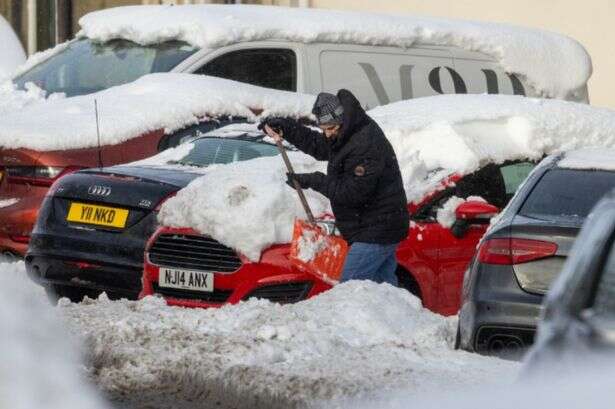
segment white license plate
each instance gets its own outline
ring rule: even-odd
[[[210,292],[214,292],[214,274],[210,273],[195,271],[174,269],[161,267],[159,270],[159,287],[182,289],[197,291]]]

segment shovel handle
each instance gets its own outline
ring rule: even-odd
[[[312,224],[315,224],[315,219],[311,210],[308,203],[302,188],[298,181],[293,177],[292,179],[293,183],[306,214],[309,222]],[[289,173],[292,177],[295,173],[292,164],[289,159],[286,151],[281,141],[281,140],[274,138],[279,151],[283,159],[287,169]]]

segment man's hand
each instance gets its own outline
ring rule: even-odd
[[[264,130],[266,134],[272,138],[277,143],[282,142],[283,140],[282,135],[279,133],[273,130],[269,125],[265,124],[264,126]],[[282,131],[280,130],[280,132],[284,132]]]
[[[293,179],[298,182],[302,189],[313,188],[319,185],[326,176],[321,172],[314,172],[312,173],[307,173],[293,174],[287,173],[287,179],[286,183],[294,189],[295,187]]]

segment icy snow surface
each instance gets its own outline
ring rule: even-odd
[[[22,46],[12,28],[1,14],[0,16],[0,80],[7,77],[20,65],[25,61],[26,57]]]
[[[325,10],[254,6],[192,5],[188,6],[135,6],[103,10],[88,14],[80,19],[81,34],[93,39],[104,41],[116,38],[124,38],[142,44],[149,44],[174,39],[182,40],[203,48],[213,48],[239,42],[278,39],[299,42],[346,43],[408,47],[415,44],[450,45],[473,51],[480,51],[497,59],[506,70],[526,77],[528,82],[547,96],[563,98],[585,85],[591,74],[591,60],[584,48],[575,40],[550,32],[501,24],[411,16],[399,14],[394,15]]]
[[[412,394],[443,387],[452,390],[478,384],[504,384],[513,381],[519,364],[453,350],[457,318],[445,318],[422,308],[419,300],[407,292],[384,284],[357,281],[342,284],[315,298],[295,304],[282,306],[263,300],[253,300],[217,309],[187,309],[166,306],[163,300],[152,297],[139,301],[108,301],[105,296],[79,304],[61,303],[60,311],[84,339],[89,353],[87,368],[98,386],[113,398],[127,404],[138,402],[140,407],[183,407],[187,401],[200,402],[201,407],[214,407],[217,401],[223,407],[246,408],[286,408],[403,388]]]
[[[102,145],[116,144],[154,130],[163,129],[170,132],[198,122],[199,118],[221,115],[240,116],[253,120],[257,118],[249,108],[263,110],[262,115],[282,115],[295,117],[310,116],[314,97],[308,95],[272,90],[218,78],[187,74],[148,74],[134,82],[87,95],[61,99],[42,104],[33,103],[21,110],[14,110],[0,117],[0,147],[13,148],[27,148],[41,151],[92,147],[97,145],[97,138],[94,108],[94,99],[98,101]]]
[[[0,408],[23,409],[41,408],[52,409],[92,409],[105,407],[95,395],[94,389],[87,385],[80,373],[80,364],[81,350],[56,312],[51,308],[41,287],[34,285],[26,276],[23,262],[0,264],[0,337]]]
[[[608,170],[612,171],[615,170],[615,149],[593,148],[587,148],[566,153],[563,159],[559,161],[557,166],[561,168],[576,169]]]
[[[615,147],[615,111],[570,102],[498,95],[447,95],[404,101],[373,109],[369,113],[382,127],[397,154],[408,199],[412,201],[419,201],[428,193],[439,186],[442,178],[453,173],[468,174],[489,163],[501,163],[507,160],[522,159],[540,160],[544,154],[590,146]],[[281,157],[275,157],[222,166],[207,172],[205,176],[194,181],[163,205],[159,217],[161,224],[179,227],[190,227],[244,253],[252,260],[258,260],[260,252],[271,244],[289,242],[291,238],[293,219],[305,217],[294,190],[284,184],[285,170]],[[318,164],[304,155],[293,154],[292,160],[300,166],[299,172],[323,170],[325,164]],[[327,200],[311,190],[306,190],[318,213],[327,209]],[[230,207],[228,198],[236,196],[235,190],[240,190],[245,199]]]
[[[52,94],[48,96],[46,92],[32,83],[27,83],[24,90],[17,89],[17,88],[11,81],[7,81],[0,83],[0,122],[12,112],[19,111],[30,105],[32,105],[63,98],[65,94]]]

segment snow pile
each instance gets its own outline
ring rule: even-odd
[[[32,83],[27,83],[24,90],[19,90],[11,81],[6,81],[0,84],[0,122],[1,122],[12,112],[18,112],[28,106],[41,103],[42,102],[51,101],[63,98],[64,94],[52,94],[48,97],[46,92]]]
[[[91,376],[102,390],[127,406],[150,407],[184,407],[185,402],[197,402],[205,397],[208,402],[218,402],[221,407],[250,408],[284,408],[302,406],[312,402],[402,388],[418,391],[444,385],[450,390],[480,383],[508,383],[515,375],[519,364],[453,350],[456,319],[442,317],[422,308],[419,300],[407,292],[387,285],[356,281],[342,284],[319,296],[297,304],[283,306],[263,300],[253,300],[217,309],[186,309],[166,306],[163,300],[152,297],[137,302],[129,301],[110,302],[104,297],[79,304],[63,303],[61,310],[76,332],[85,338],[90,356],[87,366]]]
[[[17,67],[25,61],[26,57],[22,46],[13,30],[6,20],[0,14],[0,79],[8,77]]]
[[[501,163],[507,160],[526,159],[539,160],[546,154],[588,147],[615,147],[615,111],[571,102],[499,95],[443,95],[399,102],[371,109],[368,114],[380,124],[395,150],[400,166],[408,199],[417,202],[437,186],[442,177],[452,173],[468,174],[489,163]]]
[[[281,115],[295,117],[306,117],[310,115],[314,97],[308,95],[272,90],[218,78],[187,74],[152,74],[141,78],[134,82],[88,95],[57,100],[46,104],[36,104],[0,117],[0,147],[15,148],[26,148],[42,151],[93,147],[97,145],[97,137],[94,107],[94,101],[98,100],[102,145],[113,145],[155,130],[161,129],[170,132],[198,122],[203,117],[224,115],[242,117],[253,120],[257,118],[251,109],[262,111],[261,115]]]
[[[0,264],[0,298],[2,305],[0,309],[0,395],[0,407],[15,409],[48,408],[69,409],[103,408],[103,404],[95,395],[93,389],[86,385],[79,375],[79,365],[80,349],[69,335],[63,324],[48,303],[43,290],[27,279],[23,262],[12,264]]]
[[[414,44],[448,45],[485,53],[498,60],[505,70],[526,77],[529,83],[546,96],[561,98],[567,97],[584,87],[592,72],[590,57],[579,43],[567,37],[542,30],[516,27],[502,24],[399,15],[275,7],[251,6],[194,5],[190,6],[134,6],[103,10],[88,14],[80,19],[81,34],[99,41],[122,38],[142,44],[150,44],[168,40],[182,40],[201,48],[213,48],[239,42],[278,39],[300,42],[344,43],[409,47]]]
[[[615,149],[593,148],[586,148],[570,152],[567,152],[562,160],[558,162],[558,167],[572,169],[610,170],[611,171],[615,170]]]
[[[615,111],[570,102],[499,95],[447,95],[403,101],[373,109],[369,113],[382,127],[395,150],[400,166],[407,196],[410,202],[418,202],[428,193],[441,186],[441,179],[453,173],[468,174],[489,163],[501,163],[508,160],[523,159],[539,160],[546,154],[589,146],[615,147]],[[191,227],[257,260],[259,251],[274,243],[290,242],[293,217],[306,218],[295,193],[283,183],[285,170],[281,158],[263,158],[258,160],[228,165],[194,181],[174,198],[164,203],[158,219],[162,224],[180,227]],[[240,189],[246,200],[242,206],[229,206],[228,200],[234,189]],[[325,208],[326,199],[311,190],[306,190],[312,201],[318,204],[316,213]],[[303,166],[297,172],[306,172],[324,168],[324,164]],[[293,161],[305,164],[305,156],[294,156]]]
[[[184,227],[188,226],[212,237],[229,247],[239,250],[252,261],[258,261],[262,250],[273,244],[290,242],[292,236],[293,222],[296,217],[306,217],[295,190],[285,184],[286,169],[280,156],[260,158],[248,161],[208,167],[203,170],[204,175],[196,179],[174,197],[166,201],[159,212],[159,221],[166,226]],[[301,153],[289,152],[289,157],[297,173],[320,171],[325,171],[325,164],[317,161]],[[328,201],[321,195],[308,189],[305,194],[315,216],[329,211]]]
[[[438,208],[437,212],[436,217],[437,222],[442,226],[446,228],[452,227],[456,220],[456,210],[458,206],[466,202],[471,201],[478,201],[485,202],[484,198],[477,196],[471,196],[466,199],[461,198],[456,196],[452,196],[446,201],[442,207]]]

